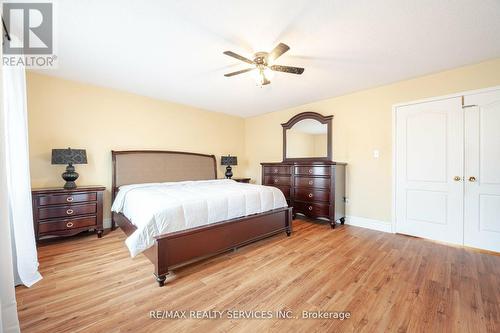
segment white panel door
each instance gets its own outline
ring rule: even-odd
[[[463,103],[469,107],[464,108],[465,116],[465,189],[464,226],[464,245],[500,252],[500,90],[490,92],[466,96]]]
[[[396,112],[396,231],[400,233],[457,244],[463,244],[463,149],[464,122],[461,98],[459,97],[399,107]]]

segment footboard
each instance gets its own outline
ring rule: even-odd
[[[289,236],[292,231],[292,208],[285,207],[262,213],[177,232],[156,236],[155,255],[155,275],[159,285],[163,286],[169,270],[227,251],[284,231]]]
[[[283,232],[290,236],[292,231],[292,208],[285,207],[266,212],[220,222],[186,230],[155,236],[155,245],[142,253],[156,266],[154,274],[159,285],[163,286],[169,271],[178,267],[237,248],[261,239]],[[122,213],[112,213],[113,220],[128,236],[137,229]]]

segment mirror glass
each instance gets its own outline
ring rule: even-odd
[[[287,142],[286,149],[286,158],[302,158],[323,157],[327,157],[327,132],[328,126],[314,119],[304,119],[294,124],[292,128],[291,128],[286,131],[286,138]]]

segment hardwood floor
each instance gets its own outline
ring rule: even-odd
[[[424,240],[348,226],[331,230],[329,226],[295,220],[294,233],[290,238],[280,235],[214,258],[178,270],[165,287],[159,289],[152,275],[153,267],[145,257],[130,258],[124,243],[125,235],[119,229],[107,234],[101,239],[86,236],[45,245],[39,247],[40,270],[44,279],[32,288],[18,287],[16,291],[22,332],[120,332],[184,331],[201,332],[218,331],[381,332],[500,332],[500,256],[438,244]],[[152,310],[291,310],[299,318],[304,310],[350,311],[350,319],[254,319],[250,320],[220,319],[149,319]]]

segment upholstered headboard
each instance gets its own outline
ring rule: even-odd
[[[185,152],[167,151],[139,150],[133,151],[112,151],[113,174],[112,179],[112,193],[113,199],[119,187],[123,185],[145,183],[176,181],[217,179],[216,162],[215,155],[209,155]]]

